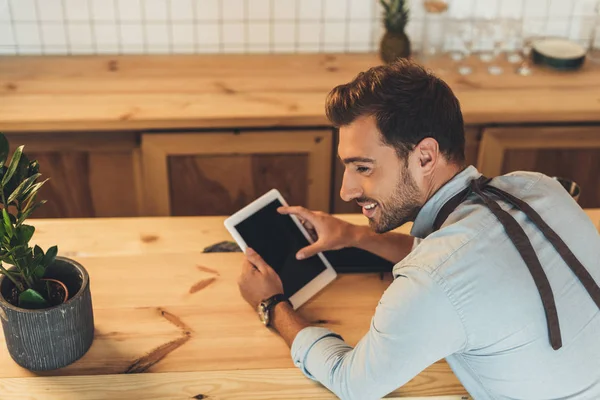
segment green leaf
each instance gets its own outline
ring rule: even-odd
[[[9,145],[8,141],[4,135],[4,134],[0,133],[0,167],[4,165],[7,159],[9,152]]]
[[[17,228],[17,236],[21,244],[27,245],[27,244],[33,235],[35,230],[35,227],[30,225],[22,225]]]
[[[49,248],[44,256],[42,261],[42,265],[47,266],[51,265],[54,261],[56,257],[57,253],[57,246],[51,246],[53,247]]]
[[[39,293],[33,289],[27,289],[19,295],[19,307],[27,309],[38,309],[45,308],[49,307],[49,304],[43,296]]]
[[[4,187],[12,177],[14,174],[16,170],[20,160],[24,146],[20,145],[15,151],[13,155],[7,171],[5,175],[4,175],[0,184]]]
[[[13,234],[13,227],[8,213],[5,207],[2,210],[4,227],[6,233],[9,238],[12,238]]]
[[[23,197],[25,196],[20,196],[21,194],[25,194],[32,184],[41,174],[38,173],[33,175],[21,182],[8,198],[7,200],[7,204],[9,204],[13,201],[17,199],[17,197]],[[23,201],[26,199],[22,199]]]
[[[29,164],[29,160],[25,154],[26,153],[22,153],[19,162],[15,171],[12,177],[7,183],[5,187],[5,196],[8,197],[19,185],[23,180],[27,179],[28,175]]]
[[[37,258],[39,256],[43,257],[44,255],[43,249],[40,246],[36,245],[34,247],[34,256]]]
[[[29,208],[26,212],[25,211],[17,221],[16,225],[19,225],[23,223],[37,208],[41,206],[47,202],[46,200],[43,200]]]
[[[24,203],[28,201],[36,194],[43,184],[44,184],[50,179],[48,178],[43,181],[35,184],[33,185],[23,193],[23,197],[24,197],[23,201]]]
[[[44,276],[46,268],[42,265],[39,265],[34,269],[33,274],[36,279],[40,279]]]
[[[39,168],[40,170],[39,164],[37,160],[34,160],[29,163],[27,176],[29,177],[35,174],[39,173]]]

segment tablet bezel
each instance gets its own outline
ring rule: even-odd
[[[235,227],[239,223],[266,206],[275,200],[279,200],[283,206],[288,206],[286,201],[277,189],[272,189],[254,201],[227,218],[224,222],[226,228],[245,254],[248,246]],[[311,280],[304,286],[289,298],[295,311],[314,296],[337,277],[337,273],[322,253],[317,253],[325,267],[325,270]],[[313,243],[313,239],[295,215],[289,215],[302,233],[309,243]]]

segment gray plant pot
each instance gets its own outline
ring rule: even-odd
[[[45,371],[65,367],[82,357],[91,346],[94,336],[94,325],[89,275],[82,265],[73,260],[63,257],[57,257],[54,263],[47,268],[45,277],[57,279],[64,283],[70,292],[66,303],[46,309],[30,310],[17,307],[5,300],[14,285],[7,277],[0,278],[0,316],[9,353],[16,363],[31,371]]]

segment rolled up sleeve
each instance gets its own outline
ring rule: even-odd
[[[345,343],[339,335],[325,328],[309,327],[302,330],[293,341],[291,352],[295,365],[303,371],[306,376],[321,383],[342,399],[378,399],[403,385],[428,366],[441,359],[462,349],[466,344],[466,335],[460,315],[440,281],[435,279],[428,273],[417,268],[408,267],[386,290],[376,309],[369,331],[354,348]]]

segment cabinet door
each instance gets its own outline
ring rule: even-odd
[[[479,157],[479,168],[482,173],[488,176],[493,176],[519,170],[536,171],[552,176],[562,177],[575,181],[581,188],[579,203],[583,208],[595,208],[600,207],[600,144],[600,126],[576,127],[563,126],[565,127],[518,127],[492,128],[484,130]]]
[[[147,214],[183,216],[198,215],[230,215],[271,189],[277,188],[290,204],[305,206],[316,210],[329,211],[332,144],[332,130],[315,130],[311,131],[291,131],[224,133],[143,134],[142,145]]]
[[[64,133],[47,132],[43,133],[14,133],[6,135],[13,150],[20,145],[24,145],[24,152],[30,160],[38,160],[43,179],[50,178],[39,192],[38,199],[44,199],[48,202],[34,212],[32,218],[115,217],[137,216],[140,212],[141,190],[139,174],[139,149],[134,135],[130,133],[113,132],[85,133]]]
[[[333,212],[338,214],[359,213],[362,211],[354,201],[350,202],[346,202],[341,199],[340,192],[343,178],[344,166],[338,156],[336,157],[335,166],[334,186],[332,195],[333,197]],[[465,128],[465,157],[467,165],[476,165],[481,131],[479,127],[473,126]],[[337,133],[335,136],[335,140],[336,156],[337,154],[337,145],[339,138]]]

